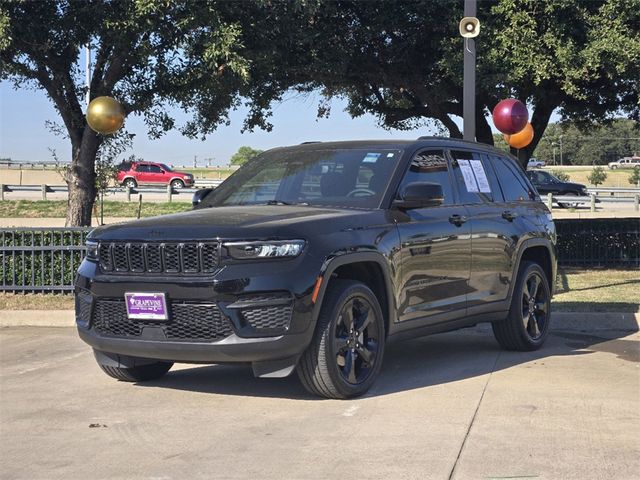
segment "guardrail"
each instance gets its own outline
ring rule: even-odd
[[[612,196],[616,194],[621,194],[633,196],[633,195],[640,194],[640,188],[620,187],[594,187],[592,188],[587,188],[588,193],[594,193],[598,196],[602,193],[608,193]]]
[[[132,193],[135,195],[145,193],[167,193],[167,201],[171,202],[172,195],[187,194],[193,195],[195,189],[189,188],[176,189],[168,185],[165,187],[126,187],[118,186],[105,189],[109,193],[125,193],[129,202]],[[46,184],[38,185],[12,185],[0,184],[0,201],[5,200],[4,193],[21,192],[40,192],[42,200],[47,200],[47,193],[67,193],[68,189],[67,185],[50,185]],[[194,185],[196,189],[201,188],[215,188],[221,184],[223,180],[196,180]]]
[[[571,206],[584,205],[589,204],[591,212],[596,212],[596,203],[625,203],[634,204],[634,211],[640,211],[640,194],[637,194],[633,197],[599,197],[594,193],[592,193],[588,196],[556,196],[551,193],[549,193],[546,198],[547,207],[551,210],[553,203]]]

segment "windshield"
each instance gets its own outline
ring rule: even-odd
[[[173,170],[170,167],[165,164],[159,164],[163,171],[164,170],[166,172],[170,172]]]
[[[285,149],[266,152],[247,163],[216,189],[201,202],[202,207],[239,205],[278,204],[297,204],[339,206],[350,206],[364,208],[377,208],[396,164],[401,156],[402,150],[374,149],[323,149],[313,150],[305,149]]]

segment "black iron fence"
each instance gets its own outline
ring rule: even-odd
[[[605,219],[567,219],[555,220],[558,236],[558,261],[560,266],[585,267],[603,267],[607,268],[620,267],[627,267],[636,268],[640,267],[640,218],[607,218]]]
[[[84,241],[91,228],[0,228],[0,291],[21,292],[72,292],[75,273],[85,253]],[[640,268],[640,219],[636,218],[626,219],[599,219],[555,220],[558,236],[558,259],[560,266],[570,267],[611,267]]]
[[[0,291],[27,292],[63,292],[72,291],[75,273],[84,256],[85,249],[84,241],[91,228],[2,228],[0,232]]]

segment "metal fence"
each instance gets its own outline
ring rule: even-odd
[[[0,232],[0,290],[18,292],[72,292],[75,273],[85,255],[85,238],[92,228],[2,228]]]
[[[0,291],[21,292],[73,292],[73,284],[76,271],[85,254],[84,241],[91,228],[0,228]],[[561,267],[600,267],[611,268],[615,267],[636,268],[640,267],[640,218],[626,218],[624,219],[564,219],[555,221],[558,234],[558,261]]]
[[[608,268],[619,267],[640,267],[640,218],[609,218],[607,219],[567,219],[555,220],[558,237],[558,261],[561,266],[588,267],[604,267]]]

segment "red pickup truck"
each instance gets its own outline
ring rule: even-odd
[[[143,162],[123,162],[120,166],[116,176],[116,180],[119,184],[133,188],[139,185],[166,185],[170,184],[174,189],[180,189],[186,187],[190,187],[194,185],[194,178],[192,174],[172,170],[171,168],[166,165],[161,163]]]

